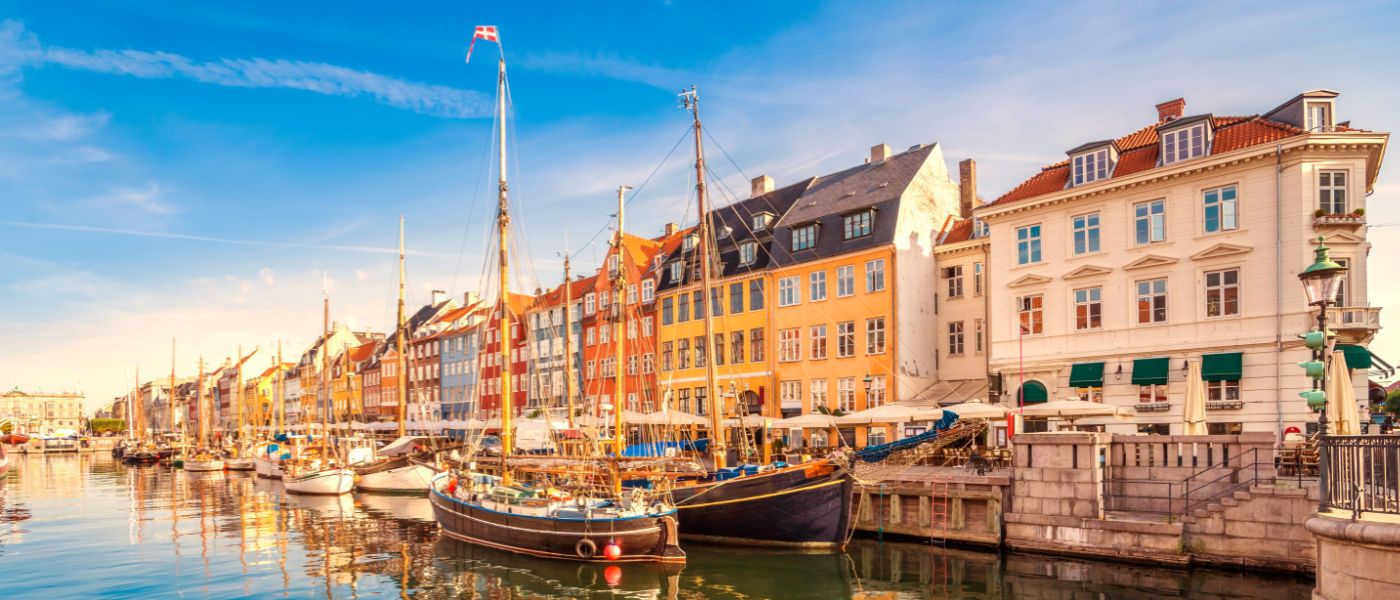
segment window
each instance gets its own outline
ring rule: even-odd
[[[880,354],[885,352],[886,346],[885,321],[883,317],[870,318],[866,320],[867,349],[866,354]]]
[[[811,402],[811,408],[814,412],[820,407],[825,407],[829,406],[828,389],[828,381],[825,379],[815,379],[810,382]]]
[[[826,299],[826,271],[817,271],[809,274],[809,297],[812,302],[820,301]]]
[[[1238,422],[1233,422],[1229,423],[1207,423],[1207,435],[1240,435],[1243,431],[1242,423]],[[1313,429],[1308,434],[1316,432],[1316,423],[1308,423]]]
[[[1319,171],[1319,209],[1328,214],[1345,214],[1347,210],[1346,185],[1347,175],[1346,171]]]
[[[596,344],[595,335],[595,329],[590,327],[586,332],[586,345],[590,346]]]
[[[1330,131],[1332,128],[1332,122],[1328,103],[1322,102],[1315,102],[1311,103],[1306,103],[1305,118],[1305,126],[1308,131]]]
[[[1087,330],[1100,329],[1102,325],[1102,287],[1092,287],[1074,290],[1076,330]]]
[[[655,286],[655,281],[649,278],[643,280],[641,283],[641,287],[642,301],[645,303],[649,303],[654,301]]]
[[[1041,261],[1041,226],[1038,224],[1017,228],[1017,264],[1022,265],[1037,263]]]
[[[1239,299],[1239,269],[1229,269],[1225,270],[1205,272],[1206,317],[1236,316],[1240,314]]]
[[[810,342],[810,355],[812,359],[818,360],[827,358],[827,325],[812,325],[809,332]]]
[[[715,287],[710,289],[710,299],[711,317],[718,317],[723,316],[724,305],[722,296],[723,290],[721,287]]]
[[[694,338],[693,348],[694,352],[694,365],[697,369],[706,367],[706,353],[707,345],[704,336],[698,336]]]
[[[690,320],[690,294],[683,292],[678,297],[678,322],[685,322]]]
[[[678,391],[678,408],[681,412],[692,413],[690,398],[690,388],[683,388]]]
[[[1166,384],[1149,384],[1147,385],[1139,385],[1138,400],[1141,403],[1164,403],[1168,401]]]
[[[797,328],[788,328],[779,330],[779,362],[794,362],[800,360],[801,355],[800,350],[800,330]]]
[[[1038,294],[1019,297],[1016,300],[1021,335],[1035,335],[1043,333],[1044,322],[1043,313],[1043,295]]]
[[[729,284],[729,310],[730,314],[738,314],[744,311],[743,292],[743,282]]]
[[[725,363],[725,341],[723,333],[717,333],[713,335],[714,345],[713,353],[716,366],[723,366]]]
[[[1103,398],[1102,396],[1103,388],[1094,386],[1096,387],[1079,387],[1075,388],[1075,392],[1079,399],[1085,401],[1103,403]]]
[[[651,337],[653,334],[653,316],[645,316],[642,320],[642,335],[645,337]]]
[[[1139,324],[1165,323],[1167,319],[1167,280],[1163,278],[1141,281],[1136,283],[1138,319]]]
[[[756,262],[756,256],[757,244],[754,242],[744,242],[739,245],[739,249],[740,265],[751,265]]]
[[[683,251],[690,251],[694,249],[698,241],[698,236],[694,234],[688,234],[683,239]]]
[[[598,327],[599,333],[599,344],[608,344],[611,340],[611,333],[612,327],[609,325],[602,325]]]
[[[731,334],[731,364],[737,365],[744,363],[745,349],[745,340],[744,331],[736,331]]]
[[[1204,229],[1206,233],[1213,233],[1238,229],[1237,198],[1236,187],[1232,185],[1216,189],[1206,190],[1203,195],[1203,215]]]
[[[596,299],[594,293],[587,293],[584,298],[584,308],[585,314],[593,314],[595,311],[595,303]]]
[[[755,328],[750,331],[751,344],[750,350],[751,362],[763,362],[765,359],[765,351],[764,328]]]
[[[1206,145],[1205,123],[1197,123],[1197,124],[1167,132],[1163,134],[1163,165],[1168,164],[1205,155]]]
[[[953,356],[963,355],[964,351],[964,325],[962,321],[957,321],[948,323],[948,355]]]
[[[673,342],[668,341],[662,343],[662,371],[671,371],[673,367],[673,354],[674,350],[673,346]]]
[[[607,261],[607,268],[610,280],[618,276],[619,264],[619,257],[616,253],[608,256]]]
[[[837,324],[838,348],[837,356],[842,358],[854,356],[855,350],[855,330],[854,321],[845,321]]]
[[[683,264],[680,262],[675,262],[670,264],[670,278],[673,283],[680,283],[683,275]]]
[[[700,290],[695,290],[692,294],[692,300],[694,311],[694,317],[696,320],[700,320],[704,318],[705,305],[704,293]]]
[[[1219,381],[1208,381],[1204,382],[1206,387],[1207,401],[1215,402],[1232,401],[1236,401],[1240,400],[1240,380],[1221,380]]]
[[[799,283],[799,277],[793,276],[779,279],[779,307],[796,306],[799,302],[799,293],[798,289]]]
[[[1165,200],[1155,200],[1134,205],[1135,242],[1140,245],[1165,241]]]
[[[629,285],[626,287],[627,297],[627,304],[636,304],[638,301],[638,294],[637,289],[635,285]]]
[[[792,240],[791,244],[793,252],[814,248],[817,240],[817,224],[810,224],[792,229]]]
[[[634,376],[638,374],[639,360],[637,356],[629,356],[627,359],[627,375]]]
[[[651,374],[654,370],[654,353],[647,353],[642,355],[642,372],[645,374]]]
[[[801,409],[801,381],[783,381],[779,383],[780,403],[781,408],[786,409]]]
[[[865,266],[866,278],[866,292],[869,293],[881,291],[885,289],[885,263],[883,259],[878,259],[867,261]]]
[[[1332,260],[1345,269],[1337,285],[1336,301],[1336,305],[1340,307],[1346,307],[1351,306],[1346,302],[1350,299],[1349,288],[1349,278],[1346,273],[1350,273],[1350,259],[1333,257]],[[1348,322],[1352,315],[1347,312],[1342,315],[1344,322]]]
[[[638,328],[637,321],[629,320],[627,323],[627,339],[631,340],[635,340],[637,336],[637,332]]]
[[[837,380],[838,382],[838,396],[837,409],[843,412],[850,412],[855,410],[855,403],[856,395],[854,378],[841,378]]]
[[[586,379],[594,379],[596,375],[596,361],[591,360],[586,362]]]
[[[750,281],[749,288],[749,310],[754,311],[764,309],[764,282],[760,279],[755,279]]]
[[[678,369],[686,369],[690,368],[690,343],[688,339],[680,339],[677,344]]]
[[[946,267],[943,270],[943,275],[946,280],[948,298],[959,298],[963,296],[962,265]]]
[[[1073,169],[1074,185],[1080,185],[1107,178],[1109,174],[1109,160],[1108,149],[1106,148],[1073,157]]]
[[[983,292],[983,264],[980,262],[975,262],[973,265],[974,294],[980,296]]]
[[[984,321],[978,318],[975,322],[975,352],[981,354],[984,350]]]
[[[836,271],[837,277],[837,297],[848,297],[854,294],[854,265],[839,266]]]
[[[1100,217],[1098,212],[1074,216],[1072,220],[1074,251],[1074,255],[1079,255],[1100,252]]]
[[[868,209],[852,214],[846,215],[843,219],[843,235],[845,240],[852,240],[870,235],[872,230],[873,214],[873,210]]]
[[[707,388],[699,387],[694,389],[694,395],[696,406],[696,414],[701,415],[707,414],[708,407],[707,400]]]
[[[673,297],[667,297],[662,300],[662,326],[670,325],[674,323],[674,301]]]
[[[886,379],[884,375],[876,375],[871,376],[867,395],[867,404],[866,408],[873,408],[881,406],[885,403],[886,397]]]
[[[752,227],[751,228],[753,232],[763,231],[767,227],[772,215],[767,213],[762,213],[753,215],[751,223]]]

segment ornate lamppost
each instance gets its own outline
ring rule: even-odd
[[[1327,476],[1326,438],[1328,434],[1328,421],[1326,405],[1327,364],[1331,360],[1330,337],[1327,327],[1327,307],[1335,303],[1341,280],[1346,268],[1330,259],[1328,247],[1323,243],[1324,238],[1319,237],[1315,253],[1315,262],[1298,275],[1303,285],[1308,305],[1318,307],[1317,330],[1303,336],[1308,346],[1314,349],[1313,360],[1300,364],[1314,380],[1313,389],[1300,394],[1314,407],[1320,408],[1318,420],[1319,511],[1326,510],[1328,501]]]

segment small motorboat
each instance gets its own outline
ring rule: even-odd
[[[223,471],[225,467],[225,462],[223,458],[216,454],[206,451],[199,451],[185,458],[183,465],[183,469],[188,472],[204,472]]]
[[[282,479],[287,492],[298,494],[321,495],[338,495],[350,493],[354,487],[355,475],[353,470],[336,466],[330,461],[323,461],[318,458],[302,462],[288,463]]]

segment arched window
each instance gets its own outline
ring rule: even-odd
[[[1046,388],[1042,383],[1032,380],[1024,383],[1021,387],[1020,391],[1021,397],[1018,401],[1025,404],[1045,402],[1048,400],[1048,393]]]

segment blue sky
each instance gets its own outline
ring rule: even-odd
[[[407,218],[412,300],[422,302],[432,288],[461,293],[478,285],[493,190],[484,162],[490,142],[494,47],[479,45],[471,66],[461,60],[474,24],[500,25],[510,63],[515,116],[512,189],[532,266],[520,273],[529,287],[556,283],[566,234],[582,266],[601,253],[603,239],[584,245],[609,220],[617,184],[641,185],[688,125],[674,98],[678,87],[698,84],[709,130],[740,168],[711,146],[712,168],[736,194],[747,191],[747,177],[769,173],[781,184],[859,163],[871,144],[943,143],[947,159],[977,158],[983,196],[992,199],[1078,143],[1117,135],[1154,120],[1153,104],[1184,95],[1190,111],[1236,114],[1261,113],[1305,88],[1340,89],[1340,117],[1368,129],[1394,131],[1398,43],[1392,39],[1400,11],[1388,4],[1149,4],[729,3],[687,2],[561,3],[513,9],[514,3],[285,3],[51,2],[0,0],[0,340],[0,385],[86,389],[92,406],[119,393],[139,363],[149,373],[169,370],[169,337],[180,338],[180,371],[190,371],[197,354],[219,361],[238,345],[304,344],[318,332],[322,273],[329,278],[334,319],[384,329],[393,318],[395,218]],[[629,229],[648,234],[685,217],[688,151],[682,146],[629,206]],[[1371,204],[1371,223],[1400,222],[1394,168],[1386,168]],[[1373,304],[1400,297],[1400,285],[1372,280]],[[1400,243],[1376,234],[1373,257],[1400,254]],[[1394,359],[1400,348],[1384,334],[1377,347]]]

